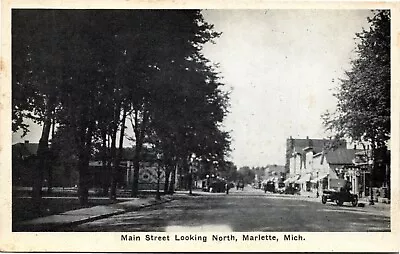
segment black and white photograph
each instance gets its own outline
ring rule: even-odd
[[[12,195],[12,224],[15,231],[204,231],[390,231],[390,10],[102,10],[12,9]]]
[[[182,242],[187,243],[228,242],[297,242],[308,241],[302,233],[393,233],[393,205],[398,204],[397,181],[392,177],[393,155],[398,157],[398,141],[392,138],[393,94],[391,52],[393,11],[389,8],[319,8],[293,9],[259,8],[255,9],[169,8],[113,8],[10,8],[10,96],[9,125],[0,132],[11,130],[9,187],[10,191],[10,229],[12,233],[117,233],[115,239],[121,243]]]

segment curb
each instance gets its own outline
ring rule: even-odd
[[[30,226],[16,225],[12,231],[15,232],[53,232],[61,229],[79,225],[85,223],[94,221],[122,214],[134,211],[137,211],[143,208],[149,207],[165,203],[171,202],[174,198],[166,198],[165,200],[155,201],[154,203],[144,204],[136,207],[126,208],[115,208],[122,210],[120,211],[110,212],[110,213],[94,216],[87,218],[65,223],[55,224],[32,225]],[[119,203],[113,204],[115,207]]]

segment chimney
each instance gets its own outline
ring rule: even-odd
[[[24,142],[25,144],[29,144],[29,140],[25,140]]]

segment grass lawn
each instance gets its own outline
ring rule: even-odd
[[[34,212],[32,202],[30,198],[24,198],[14,197],[12,201],[12,218],[13,224],[22,221],[57,214],[71,210],[90,207],[100,205],[105,205],[120,202],[118,201],[112,201],[107,198],[98,198],[94,199],[89,197],[89,202],[87,205],[83,206],[79,204],[79,199],[74,197],[50,197],[42,199],[41,208],[39,212]]]
[[[112,201],[105,197],[101,197],[96,190],[91,189],[89,192],[89,203],[84,206],[80,206],[76,189],[67,189],[55,188],[51,194],[47,194],[44,190],[40,211],[34,211],[32,202],[30,196],[30,190],[28,187],[27,189],[13,190],[12,207],[12,224],[19,222],[61,213],[72,210],[100,205],[104,205],[121,202],[123,200]],[[154,191],[147,192],[142,190],[137,197],[142,198],[150,197],[155,195]],[[130,197],[128,190],[118,190],[118,197]]]

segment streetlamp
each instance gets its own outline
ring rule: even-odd
[[[196,156],[195,154],[192,154],[190,158],[189,169],[189,194],[192,195],[192,181],[193,175],[192,177],[193,171],[193,163]]]

